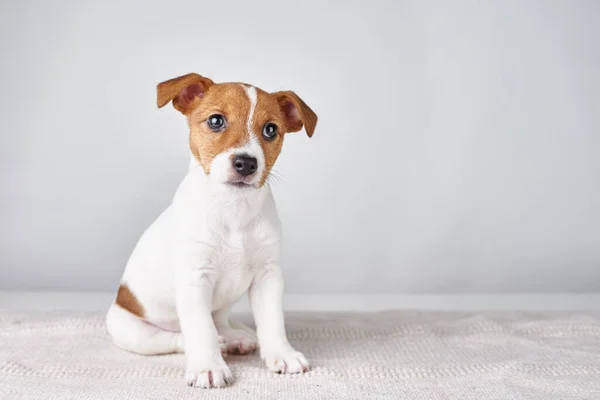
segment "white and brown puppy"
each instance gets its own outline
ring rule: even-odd
[[[292,91],[269,93],[250,85],[238,83],[217,83],[197,74],[189,74],[158,84],[157,103],[160,108],[169,102],[188,119],[191,162],[188,172],[176,192],[172,203],[142,235],[127,264],[116,298],[107,315],[107,328],[116,345],[126,350],[142,354],[186,353],[187,363],[185,378],[188,385],[205,388],[222,387],[232,382],[233,378],[221,352],[247,354],[259,347],[268,368],[277,373],[301,373],[309,369],[306,357],[291,346],[286,336],[282,306],[283,281],[280,266],[280,224],[271,190],[265,183],[281,149],[285,133],[304,129],[311,137],[317,122],[316,114]],[[247,290],[257,329],[256,334],[247,327],[229,320],[229,309]]]

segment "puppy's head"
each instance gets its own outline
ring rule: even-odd
[[[218,84],[205,77],[192,73],[160,83],[157,87],[157,104],[159,108],[171,102],[175,108],[187,117],[190,133],[189,141],[192,153],[211,180],[234,187],[245,188],[259,188],[263,186],[281,150],[285,133],[299,131],[304,127],[309,137],[313,134],[317,121],[317,116],[295,93],[288,91],[269,93],[250,85],[239,83],[224,83]]]

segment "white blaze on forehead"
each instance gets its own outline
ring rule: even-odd
[[[257,92],[255,87],[247,85],[243,85],[245,91],[248,97],[250,102],[250,106],[249,111],[247,123],[247,128],[251,141],[253,135],[252,126],[252,122],[256,107],[257,101]]]
[[[250,104],[247,122],[248,141],[241,147],[233,149],[233,154],[240,154],[245,153],[257,159],[258,168],[254,178],[257,182],[260,180],[265,167],[265,159],[263,151],[258,138],[254,132],[253,125],[254,116],[257,104],[257,89],[253,86],[242,84],[242,86],[249,100]]]

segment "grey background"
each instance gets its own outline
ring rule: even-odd
[[[312,140],[301,133],[288,136],[277,169],[282,178],[274,188],[285,231],[285,271],[289,293],[515,292],[595,291],[600,289],[600,2],[592,0],[548,1],[404,1],[290,2],[275,0],[240,1],[32,1],[3,1],[0,5],[0,122],[1,126],[0,289],[113,290],[138,236],[168,204],[188,165],[187,134],[184,119],[173,109],[156,110],[155,84],[193,70],[217,81],[246,81],[269,91],[293,89],[319,114],[320,122]]]

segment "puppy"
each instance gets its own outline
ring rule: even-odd
[[[283,282],[280,266],[280,224],[271,190],[265,183],[282,147],[285,134],[305,129],[309,137],[313,134],[318,116],[292,91],[269,93],[246,83],[215,83],[210,79],[193,73],[160,83],[157,87],[157,104],[159,108],[170,103],[188,119],[191,162],[187,174],[177,189],[171,204],[141,236],[126,266],[116,298],[106,317],[108,331],[117,347],[140,354],[185,353],[187,365],[185,380],[188,385],[201,388],[223,387],[233,382],[232,374],[221,353],[247,354],[259,347],[261,356],[269,370],[278,373],[293,374],[308,371],[309,364],[304,355],[294,349],[286,337],[282,304]],[[230,307],[247,291],[257,330],[229,320]]]

